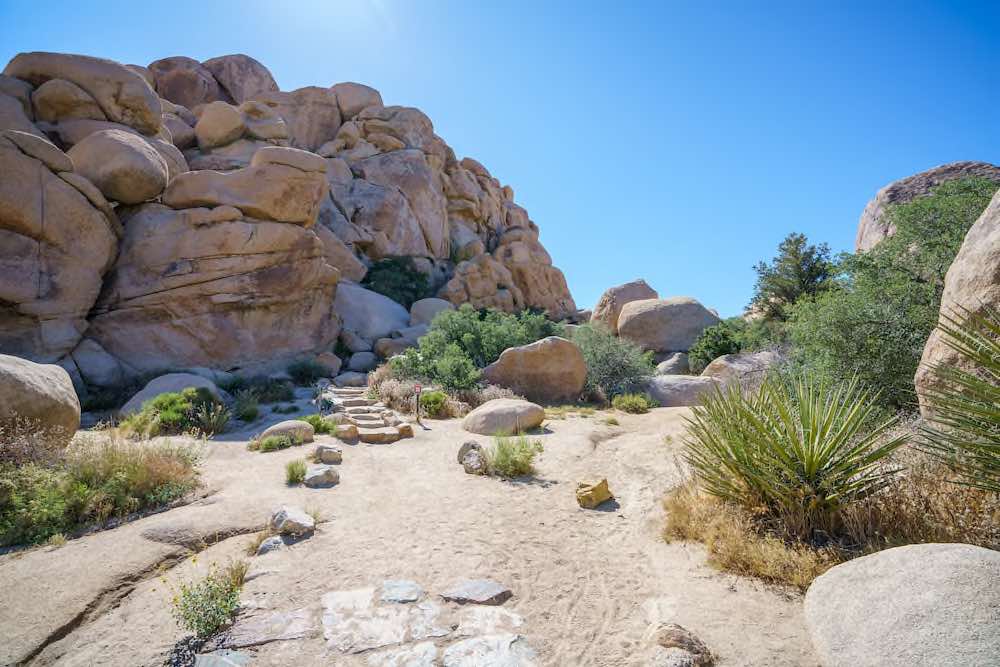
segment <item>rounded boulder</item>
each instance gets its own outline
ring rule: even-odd
[[[651,299],[657,299],[660,295],[642,279],[637,280],[607,289],[602,295],[592,311],[589,321],[602,324],[614,332],[618,332],[618,322],[623,306],[633,301]]]
[[[92,181],[106,198],[125,204],[138,204],[156,197],[165,190],[168,180],[168,165],[159,152],[140,136],[121,130],[110,129],[92,133],[71,148],[68,152],[77,173]]]
[[[495,362],[484,369],[483,376],[488,382],[509,388],[530,399],[546,402],[572,401],[578,399],[584,388],[587,375],[587,365],[579,346],[564,338],[551,336],[530,344],[505,350]]]
[[[525,400],[501,398],[488,401],[470,412],[463,420],[462,426],[464,430],[483,435],[509,435],[539,427],[545,418],[544,408],[536,404]]]
[[[703,331],[709,327],[722,321],[695,299],[688,297],[672,297],[667,299],[645,299],[628,302],[622,308],[618,320],[618,332],[621,337],[633,341],[644,349],[659,352],[688,351]]]
[[[820,663],[825,667],[917,667],[993,665],[1000,654],[1000,623],[996,614],[1000,606],[1000,552],[965,544],[918,544],[889,549],[838,565],[816,579],[807,591],[804,607],[807,627]]]
[[[80,424],[80,405],[68,373],[60,366],[48,364],[39,364],[17,357],[0,354],[0,426],[15,425],[20,419],[37,423],[39,429],[49,432],[63,446],[67,445]]]

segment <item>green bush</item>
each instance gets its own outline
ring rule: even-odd
[[[198,581],[182,583],[175,591],[172,599],[173,615],[179,625],[202,639],[210,637],[230,623],[239,607],[239,598],[248,566],[244,561],[237,561],[221,571],[212,568],[207,575]]]
[[[297,418],[297,420],[305,422],[312,425],[316,434],[327,434],[332,432],[335,427],[323,416],[319,414],[312,414]]]
[[[245,381],[246,388],[254,393],[260,403],[268,404],[294,400],[294,390],[290,383],[283,380],[273,379],[266,376],[256,376]]]
[[[573,341],[580,349],[587,365],[586,390],[592,394],[601,394],[609,400],[618,395],[633,392],[642,388],[654,372],[651,353],[642,351],[637,345],[614,335],[602,326],[588,323],[577,327],[573,334]]]
[[[420,404],[422,409],[429,417],[433,418],[446,417],[448,414],[447,406],[448,402],[448,395],[441,391],[427,391],[420,394]]]
[[[1000,493],[1000,313],[988,309],[983,316],[960,310],[961,321],[949,315],[939,327],[943,343],[958,353],[963,362],[962,366],[936,365],[932,369],[936,382],[927,389],[925,398],[931,410],[928,427],[922,429],[922,442],[927,450],[940,457],[951,467],[959,472],[970,486]]]
[[[945,275],[969,228],[985,208],[998,186],[997,182],[975,178],[947,182],[933,189],[930,194],[886,211],[887,221],[896,226],[896,233],[867,252],[840,256],[836,288],[802,300],[789,309],[788,335],[792,343],[792,361],[809,372],[838,382],[857,377],[867,385],[878,390],[882,404],[889,409],[913,408],[913,380],[927,338],[937,322]]]
[[[122,421],[121,425],[125,431],[148,437],[185,433],[199,428],[198,414],[205,408],[210,408],[216,404],[216,400],[209,391],[203,388],[188,388],[181,391],[161,394],[143,404],[140,411],[129,416]]]
[[[57,533],[69,533],[82,526],[165,505],[188,493],[197,485],[200,453],[196,446],[188,444],[133,442],[126,441],[113,432],[89,436],[73,444],[60,459],[49,463],[0,464],[0,546],[40,542]]]
[[[629,413],[636,414],[642,414],[648,412],[651,408],[659,407],[659,403],[647,393],[633,393],[629,394],[622,394],[614,397],[612,401],[612,406],[616,409]]]
[[[543,451],[543,446],[540,440],[532,440],[526,436],[511,437],[497,436],[493,446],[486,451],[486,463],[491,474],[507,478],[530,475],[534,473],[534,468],[533,464],[535,457]]]
[[[307,467],[305,459],[297,459],[292,461],[286,462],[285,469],[286,484],[292,486],[300,484],[304,481]]]
[[[206,436],[210,436],[224,432],[231,418],[231,413],[224,405],[216,403],[203,404],[194,410],[193,421],[198,431]]]
[[[264,453],[276,451],[288,448],[294,446],[298,446],[302,444],[302,439],[298,437],[289,435],[273,435],[250,443],[250,448]]]
[[[330,370],[325,366],[317,362],[308,360],[295,361],[286,368],[289,375],[296,384],[300,386],[312,386],[317,380],[330,376]]]
[[[786,535],[806,540],[839,534],[843,510],[883,488],[896,471],[879,466],[885,458],[903,443],[902,437],[883,438],[896,419],[891,419],[868,429],[877,408],[874,394],[855,381],[833,387],[805,375],[792,387],[768,377],[756,393],[745,394],[736,386],[709,395],[687,420],[688,432],[685,455],[703,491],[737,505],[754,514],[775,520]]]
[[[257,419],[259,415],[259,403],[257,395],[251,389],[239,389],[234,396],[233,414],[239,419],[246,422],[251,422]]]
[[[741,352],[741,335],[746,326],[742,318],[734,317],[713,326],[706,328],[699,336],[688,352],[688,361],[691,372],[695,374],[701,373],[707,365],[720,356]]]
[[[390,361],[390,370],[397,379],[423,379],[440,385],[449,390],[461,390],[473,388],[480,380],[480,369],[495,361],[505,349],[530,343],[545,337],[561,333],[561,327],[549,321],[541,314],[526,311],[513,315],[494,310],[477,311],[467,304],[456,310],[444,312],[435,317],[427,334],[420,339],[418,347],[410,349]]]
[[[791,233],[779,244],[779,254],[768,264],[760,261],[754,268],[758,276],[750,308],[767,320],[785,320],[787,309],[803,297],[813,296],[829,288],[834,270],[827,244],[809,245],[805,234]]]
[[[408,308],[416,301],[434,295],[429,284],[427,275],[416,269],[411,258],[407,257],[390,257],[375,262],[369,269],[361,283],[366,288],[379,293]]]

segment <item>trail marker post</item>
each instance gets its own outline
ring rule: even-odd
[[[420,419],[420,398],[422,390],[422,385],[418,384],[415,387],[415,407],[416,421],[418,425],[422,425]]]

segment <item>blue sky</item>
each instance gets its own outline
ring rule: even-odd
[[[1000,163],[1000,3],[876,3],[454,2],[371,0],[292,2],[18,2],[0,0],[0,61],[21,51],[46,50],[91,54],[141,64],[173,54],[203,59],[238,51],[252,55],[270,68],[282,89],[352,80],[378,87],[387,103],[420,107],[459,156],[473,156],[511,187],[542,231],[542,238],[581,307],[591,307],[605,287],[643,276],[664,296],[691,295],[729,315],[738,314],[753,292],[753,263],[770,256],[786,233],[798,230],[838,251],[852,248],[858,217],[866,201],[885,183],[938,164],[967,158]]]

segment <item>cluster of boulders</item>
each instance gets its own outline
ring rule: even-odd
[[[21,53],[0,74],[0,303],[0,350],[64,367],[78,388],[112,386],[153,371],[199,367],[227,370],[286,365],[290,360],[315,358],[329,366],[346,363],[357,373],[414,343],[439,303],[421,306],[419,317],[359,286],[372,262],[391,257],[409,257],[443,301],[512,310],[542,308],[554,319],[573,318],[577,312],[564,278],[538,240],[538,230],[512,193],[475,160],[457,158],[419,109],[385,105],[377,90],[354,82],[282,92],[265,66],[243,54],[202,61],[181,57],[166,58],[142,67],[86,56],[52,53]],[[342,329],[352,356],[349,360],[332,355]]]

